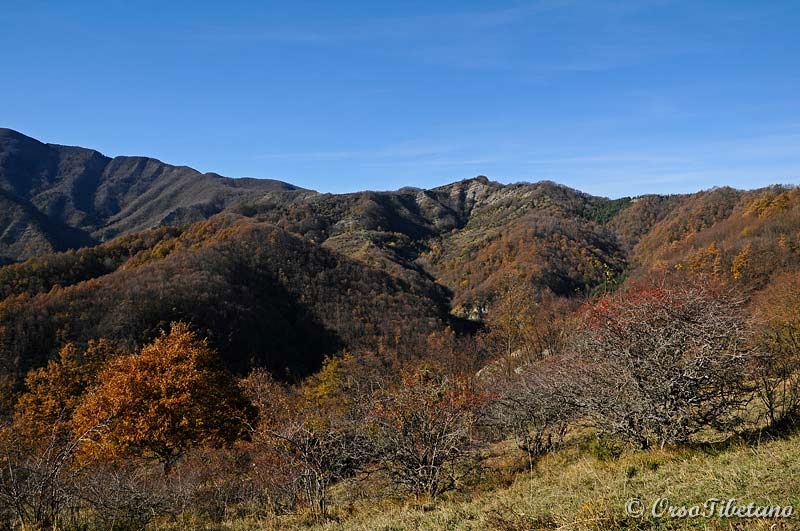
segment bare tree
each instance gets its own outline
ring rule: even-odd
[[[169,491],[167,481],[160,466],[150,460],[128,460],[95,460],[85,466],[78,481],[80,499],[92,510],[93,526],[110,529],[143,529],[155,516],[169,511],[174,494]]]
[[[509,433],[514,435],[517,446],[526,452],[532,465],[535,457],[558,448],[562,442],[570,422],[576,419],[578,412],[565,389],[570,375],[560,356],[550,356],[525,366],[518,374],[507,377],[495,377],[481,384],[493,393],[493,400],[488,401],[485,410],[485,417],[489,426],[504,436]]]
[[[351,357],[328,358],[320,372],[306,381],[301,388],[288,389],[276,382],[264,371],[254,371],[243,383],[246,393],[259,409],[259,422],[253,433],[256,461],[270,466],[270,478],[263,478],[281,499],[291,498],[285,490],[290,482],[299,496],[305,499],[316,518],[327,518],[329,509],[328,496],[329,487],[335,482],[355,475],[374,458],[369,439],[364,434],[364,406],[368,401],[354,394],[348,369]]]
[[[709,427],[725,431],[734,428],[742,420],[737,413],[747,400],[743,381],[751,344],[743,309],[744,297],[697,283],[673,288],[637,288],[601,298],[585,315],[583,330],[575,340],[576,354],[564,361],[572,367],[573,374],[569,381],[576,406],[587,412],[602,429],[621,436],[644,448],[654,445],[683,443],[700,430]]]
[[[770,426],[778,426],[782,421],[794,419],[800,412],[800,329],[793,323],[773,324],[764,327],[758,344],[760,348],[751,365],[751,376],[755,383],[756,395],[765,408]]]
[[[65,429],[59,420],[53,427],[49,436],[42,440],[32,441],[18,431],[13,424],[0,428],[0,502],[13,519],[25,526],[29,525],[38,528],[48,528],[75,518],[81,506],[75,476],[78,472],[76,465],[76,452],[89,433],[97,429],[98,425],[92,426],[76,435]]]
[[[756,385],[756,395],[765,407],[768,422],[772,426],[777,426],[784,422],[793,422],[800,413],[800,274],[790,272],[777,276],[767,288],[756,295],[753,301],[755,326],[759,332],[757,338],[758,352],[751,365],[751,377]]]
[[[269,433],[278,451],[292,463],[300,491],[307,501],[314,515],[325,519],[328,515],[328,488],[335,482],[352,476],[371,460],[372,454],[366,441],[356,424],[337,425],[316,419],[307,419],[293,422],[285,426],[282,430]]]
[[[545,357],[559,353],[563,347],[565,322],[565,316],[574,309],[574,304],[554,296],[551,292],[538,290],[528,281],[508,277],[487,315],[484,329],[478,337],[478,342],[494,361],[488,366],[491,372],[501,371],[508,377],[527,364],[534,363]]]
[[[414,494],[418,502],[424,499],[434,499],[442,493],[455,487],[460,479],[473,468],[470,459],[473,448],[473,428],[483,399],[465,382],[455,382],[429,369],[423,368],[406,377],[402,387],[376,401],[371,432],[379,450],[382,465],[395,482]]]

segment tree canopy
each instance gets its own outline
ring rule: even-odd
[[[220,364],[214,351],[184,323],[174,323],[171,329],[135,355],[120,356],[110,361],[97,377],[97,385],[88,394],[75,413],[74,420],[79,431],[100,422],[101,427],[92,438],[90,450],[111,454],[153,456],[164,462],[166,469],[183,452],[190,447],[201,444],[222,445],[247,436],[249,426],[255,419],[255,409],[244,396],[232,377]]]

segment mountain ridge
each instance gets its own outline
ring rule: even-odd
[[[160,225],[185,223],[205,219],[244,198],[270,194],[302,194],[311,192],[281,181],[253,179],[236,180],[213,173],[202,173],[187,166],[174,166],[149,157],[133,156],[108,157],[95,150],[74,146],[47,144],[8,128],[0,128],[0,190],[4,191],[3,202],[12,211],[0,220],[0,256],[6,261],[19,261],[51,251],[59,251],[105,241],[118,235],[156,227]],[[58,238],[51,226],[73,228],[72,238]]]
[[[66,342],[106,337],[127,350],[143,345],[174,321],[187,321],[203,333],[237,372],[261,365],[289,379],[315,371],[326,355],[347,350],[378,353],[382,363],[420,355],[478,329],[511,285],[525,284],[531,295],[556,308],[567,307],[615,289],[627,280],[652,279],[683,271],[736,283],[744,291],[761,289],[800,262],[800,187],[776,186],[750,191],[721,188],[690,194],[611,199],[593,196],[553,182],[501,184],[482,175],[426,190],[417,188],[333,194],[305,190],[277,181],[240,180],[169,165],[144,157],[106,157],[93,150],[46,145],[8,130],[0,136],[0,208],[0,262],[18,262],[0,267],[0,373],[17,382],[28,369],[42,364]]]

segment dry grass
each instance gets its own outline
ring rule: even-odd
[[[642,520],[625,516],[625,501],[634,496],[641,498],[649,509],[657,498],[667,497],[672,505],[701,505],[709,498],[736,498],[743,506],[752,501],[759,505],[792,505],[800,510],[800,435],[789,439],[764,442],[756,446],[736,445],[726,449],[674,449],[624,453],[619,459],[601,460],[577,446],[543,458],[532,471],[526,470],[525,460],[506,445],[496,446],[486,460],[492,470],[473,486],[469,494],[456,494],[439,501],[435,507],[417,508],[413,503],[395,498],[352,499],[347,483],[339,486],[336,520],[318,524],[300,515],[257,520],[242,519],[217,525],[183,522],[155,529],[195,529],[237,531],[304,529],[327,531],[496,530],[504,531],[558,529],[575,531],[636,530],[777,530],[800,529],[799,516],[784,520],[745,520],[736,518],[656,519],[647,515]]]

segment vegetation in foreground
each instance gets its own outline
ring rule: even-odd
[[[410,524],[413,528],[580,529],[730,529],[731,520],[660,520],[646,512],[660,497],[677,509],[704,504],[710,497],[768,506],[794,506],[798,492],[796,439],[771,440],[794,429],[800,405],[797,278],[780,287],[793,293],[768,307],[771,319],[755,319],[736,290],[703,278],[683,278],[675,285],[629,286],[557,319],[536,319],[538,305],[519,306],[518,301],[533,300],[522,285],[509,287],[507,308],[477,340],[492,347],[496,355],[476,373],[473,359],[444,338],[428,359],[404,360],[393,366],[367,354],[327,358],[320,372],[295,385],[286,385],[260,369],[237,381],[204,340],[183,323],[175,323],[157,339],[134,354],[118,353],[106,341],[91,342],[85,350],[68,344],[47,366],[31,371],[9,422],[0,430],[0,509],[11,529],[223,529],[296,528],[300,526],[401,529]],[[643,499],[644,518],[624,516],[627,498]],[[760,528],[764,521],[735,521],[732,528]]]
[[[330,520],[323,523],[315,522],[308,513],[266,518],[232,518],[213,525],[198,519],[153,523],[152,529],[171,531],[195,529],[237,531],[298,529],[337,531],[483,530],[528,531],[559,529],[581,531],[694,529],[701,530],[788,530],[797,528],[797,516],[788,519],[690,518],[652,518],[652,505],[664,497],[675,507],[701,505],[714,496],[725,500],[735,497],[738,504],[782,505],[800,506],[800,435],[784,438],[693,447],[618,452],[619,448],[591,437],[538,460],[532,470],[526,470],[527,460],[524,454],[502,443],[485,454],[487,468],[482,479],[467,492],[447,496],[434,506],[421,507],[406,499],[398,498],[379,501],[357,494],[370,490],[363,480],[344,483],[335,489],[334,496],[339,502]],[[633,497],[641,498],[646,507],[646,513],[641,519],[625,515],[625,503]]]

